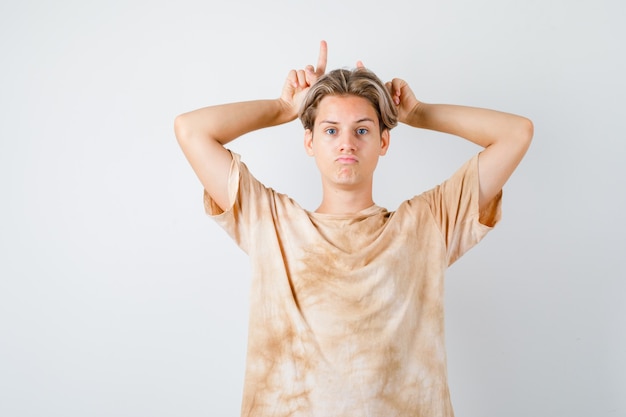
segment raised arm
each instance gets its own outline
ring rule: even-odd
[[[232,158],[230,152],[224,148],[225,144],[249,132],[285,123],[294,120],[297,116],[298,108],[306,91],[325,71],[327,56],[327,46],[323,40],[320,45],[320,54],[316,69],[311,64],[304,69],[290,71],[284,84],[280,98],[276,99],[260,100],[224,104],[207,107],[179,115],[175,120],[175,133],[179,144],[203,186],[214,201],[225,211],[231,203],[228,198],[228,176]]]
[[[418,101],[407,83],[400,79],[395,79],[386,84],[398,108],[400,122],[416,127],[452,134],[466,139],[485,148],[479,155],[479,171],[480,193],[479,203],[482,208],[497,195],[523,158],[531,142],[533,134],[533,123],[524,117],[498,111],[480,108],[443,104],[430,104]]]

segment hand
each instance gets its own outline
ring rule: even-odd
[[[407,124],[414,126],[419,126],[419,116],[418,109],[422,103],[417,99],[406,81],[395,77],[393,80],[385,84],[392,98],[393,102],[397,107],[398,113],[398,121]]]
[[[395,77],[392,81],[385,83],[385,85],[391,95],[393,103],[397,106],[398,114],[398,121],[407,124],[415,126],[417,122],[419,115],[417,111],[422,103],[417,99],[406,81]],[[363,62],[359,60],[356,64],[356,68],[365,68]]]
[[[308,65],[303,69],[290,71],[284,84],[280,98],[291,110],[296,115],[307,91],[326,71],[327,59],[327,43],[323,39],[320,43],[320,48],[317,66]]]

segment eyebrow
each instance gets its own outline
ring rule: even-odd
[[[368,117],[364,117],[355,121],[354,123],[358,123],[369,122],[374,123],[376,122],[372,119]],[[340,123],[335,121],[329,120],[323,120],[318,123],[323,124],[338,124]]]

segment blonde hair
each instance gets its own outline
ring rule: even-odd
[[[339,96],[346,95],[352,95],[365,98],[371,103],[378,116],[381,132],[387,129],[391,129],[397,125],[397,110],[387,89],[382,81],[371,71],[365,68],[357,68],[352,70],[344,69],[336,69],[322,76],[310,89],[305,97],[299,112],[299,117],[305,129],[313,129],[320,101],[326,96],[331,95]]]

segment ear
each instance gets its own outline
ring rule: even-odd
[[[382,156],[386,154],[390,143],[390,131],[389,129],[385,129],[381,134],[381,142],[380,155]]]
[[[314,156],[313,145],[313,133],[311,129],[306,129],[304,133],[304,146],[306,151],[309,156]]]

